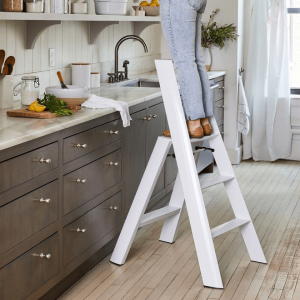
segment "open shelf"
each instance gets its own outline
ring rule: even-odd
[[[33,49],[38,38],[48,27],[61,24],[64,21],[87,21],[90,23],[89,30],[89,43],[94,44],[100,33],[107,27],[115,24],[119,24],[119,22],[134,22],[134,34],[139,36],[144,29],[151,25],[160,23],[160,17],[141,17],[131,16],[109,15],[99,15],[77,14],[55,14],[33,13],[0,12],[0,20],[5,20],[26,21],[26,49]]]
[[[121,22],[125,21],[140,22],[160,22],[160,16],[154,17],[141,17],[133,16],[111,15],[99,15],[77,14],[56,14],[34,13],[0,12],[0,20],[18,20],[29,21],[27,20],[36,21],[117,21]]]

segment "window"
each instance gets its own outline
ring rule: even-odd
[[[293,88],[300,89],[300,0],[287,0],[288,14],[288,19],[290,50],[290,61],[291,87]]]

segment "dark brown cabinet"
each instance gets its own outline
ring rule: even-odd
[[[55,234],[25,253],[9,264],[0,270],[0,290],[1,300],[22,300],[31,294],[36,290],[42,286],[53,277],[58,274],[59,267],[58,264],[59,259],[58,254],[58,235]]]

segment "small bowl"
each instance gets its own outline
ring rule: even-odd
[[[145,10],[145,15],[148,16],[159,16],[160,14],[160,6],[143,6],[144,12]],[[133,6],[132,6],[135,11],[138,6],[139,5],[137,5]]]
[[[68,105],[77,106],[83,103],[86,99],[88,95],[88,90],[89,89],[74,85],[67,85],[68,89],[62,89],[61,86],[57,86],[47,87],[46,89],[46,93],[49,94],[56,96],[57,99],[65,101]]]

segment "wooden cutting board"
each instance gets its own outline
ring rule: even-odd
[[[7,111],[7,115],[11,117],[16,117],[31,118],[46,119],[55,118],[56,116],[56,114],[48,111],[40,112],[30,111],[26,109],[17,109],[19,110],[15,110]]]

